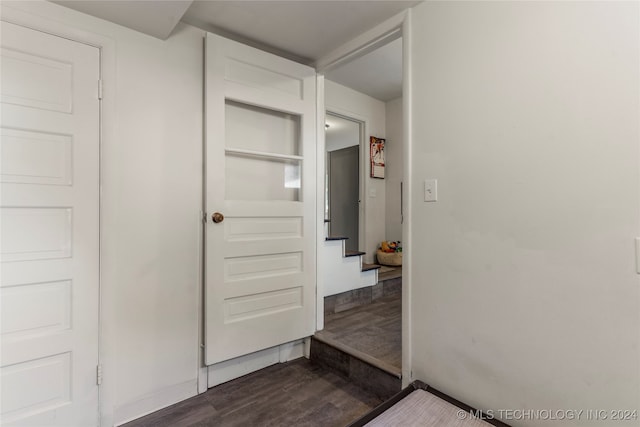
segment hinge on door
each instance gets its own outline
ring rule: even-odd
[[[102,79],[99,79],[98,82],[98,99],[101,100],[103,99],[103,86]]]
[[[101,385],[102,381],[102,367],[101,365],[97,365],[96,370],[96,381],[97,385]]]

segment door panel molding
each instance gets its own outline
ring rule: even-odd
[[[315,332],[316,306],[316,113],[315,71],[311,68],[213,34],[207,34],[205,45],[205,209],[209,218],[213,212],[222,212],[225,220],[216,223],[208,219],[205,228],[205,361],[208,366],[310,336]],[[247,109],[248,119],[243,120],[243,104]],[[238,138],[256,138],[248,144]],[[276,131],[274,138],[267,135],[270,131]],[[258,107],[266,111],[258,111],[250,107]],[[232,136],[236,142],[226,140]]]
[[[93,425],[99,422],[99,407],[96,368],[99,364],[100,204],[100,102],[97,96],[101,72],[101,51],[93,46],[26,26],[8,22],[6,18],[30,19],[3,9],[1,54],[11,59],[3,63],[2,84],[2,136],[4,173],[0,180],[2,187],[2,280],[3,314],[2,349],[3,409],[0,422],[36,425]]]

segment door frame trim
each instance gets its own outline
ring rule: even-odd
[[[316,71],[323,75],[328,71],[341,65],[356,59],[382,46],[387,44],[396,39],[400,38],[405,30],[404,26],[408,19],[410,10],[408,9],[383,22],[371,29],[352,39],[318,60],[315,64]]]
[[[98,255],[99,259],[98,270],[98,364],[105,370],[109,371],[115,362],[110,356],[116,353],[113,332],[104,326],[116,321],[114,313],[115,301],[104,284],[108,283],[103,265],[106,244],[104,240],[105,233],[103,184],[104,164],[103,150],[115,132],[113,125],[116,116],[115,103],[115,85],[103,85],[102,97],[99,101],[99,160],[98,169],[99,178],[98,200],[99,242]],[[42,11],[40,2],[28,3],[16,5],[0,5],[1,20],[58,37],[97,48],[99,52],[99,78],[104,82],[114,82],[116,74],[116,45],[114,40],[104,36],[79,29],[63,22],[55,21],[40,15]],[[107,378],[98,387],[98,398],[97,417],[99,425],[113,425],[115,402],[115,384]]]
[[[358,214],[358,251],[362,251],[367,247],[365,238],[366,234],[366,216],[364,213],[366,210],[366,190],[365,185],[367,176],[364,174],[367,168],[368,160],[365,155],[368,151],[367,140],[366,135],[369,135],[369,120],[364,117],[359,117],[354,113],[331,106],[325,106],[327,110],[325,114],[351,121],[359,124],[359,140],[357,144],[359,148],[358,159],[359,170],[358,179],[359,179],[358,186],[359,207]],[[326,174],[327,163],[325,158],[325,172]],[[329,230],[331,226],[329,223]]]
[[[403,190],[409,196],[413,191],[411,181],[412,174],[411,161],[412,133],[412,106],[411,39],[411,9],[409,8],[349,41],[317,61],[315,65],[318,75],[318,81],[322,83],[318,88],[318,129],[323,129],[325,104],[324,99],[324,74],[331,69],[360,57],[398,38],[403,37],[403,83],[402,87],[403,99],[403,141]],[[403,197],[403,208],[404,216],[402,240],[405,251],[403,257],[402,308],[402,380],[404,388],[413,381],[411,362],[411,342],[412,336],[411,313],[412,309],[411,300],[412,279],[411,275],[412,255],[412,197]],[[318,285],[318,314],[317,329],[322,329],[324,325],[324,297],[323,290]],[[318,134],[318,149],[324,151],[324,135]],[[321,283],[322,268],[319,261],[317,273],[319,283]],[[324,187],[324,178],[318,172],[318,186]],[[325,239],[318,239],[318,253],[320,253],[320,244]],[[318,162],[324,162],[324,157],[319,155]],[[318,169],[324,176],[324,166]],[[317,227],[324,231],[324,224]],[[317,192],[324,196],[324,191]],[[324,218],[321,214],[318,218]]]

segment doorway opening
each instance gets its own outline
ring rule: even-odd
[[[344,61],[324,73],[325,125],[325,226],[326,240],[323,248],[324,329],[315,335],[311,345],[311,358],[331,366],[337,362],[333,358],[350,360],[349,365],[365,363],[370,366],[365,378],[353,378],[375,387],[381,386],[400,389],[402,373],[402,211],[402,183],[404,172],[403,139],[403,68],[403,46],[400,33],[365,54]],[[384,159],[382,170],[377,166],[374,174],[370,142],[371,136],[383,141]],[[400,249],[396,252],[379,253],[380,249],[389,251],[396,243]]]
[[[363,131],[361,122],[333,113],[327,112],[325,123],[325,147],[326,159],[325,180],[326,184],[325,205],[325,217],[328,222],[329,236],[339,236],[346,237],[345,245],[346,251],[359,251],[361,246],[360,236],[361,212],[360,204],[361,200],[360,158],[361,154],[360,144],[362,139]]]

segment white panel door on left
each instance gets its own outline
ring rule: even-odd
[[[0,25],[0,101],[2,110],[0,124],[0,345],[0,424],[8,426],[94,426],[98,424],[98,387],[96,383],[96,368],[98,363],[99,251],[99,110],[98,89],[100,52],[97,48],[2,21]]]

